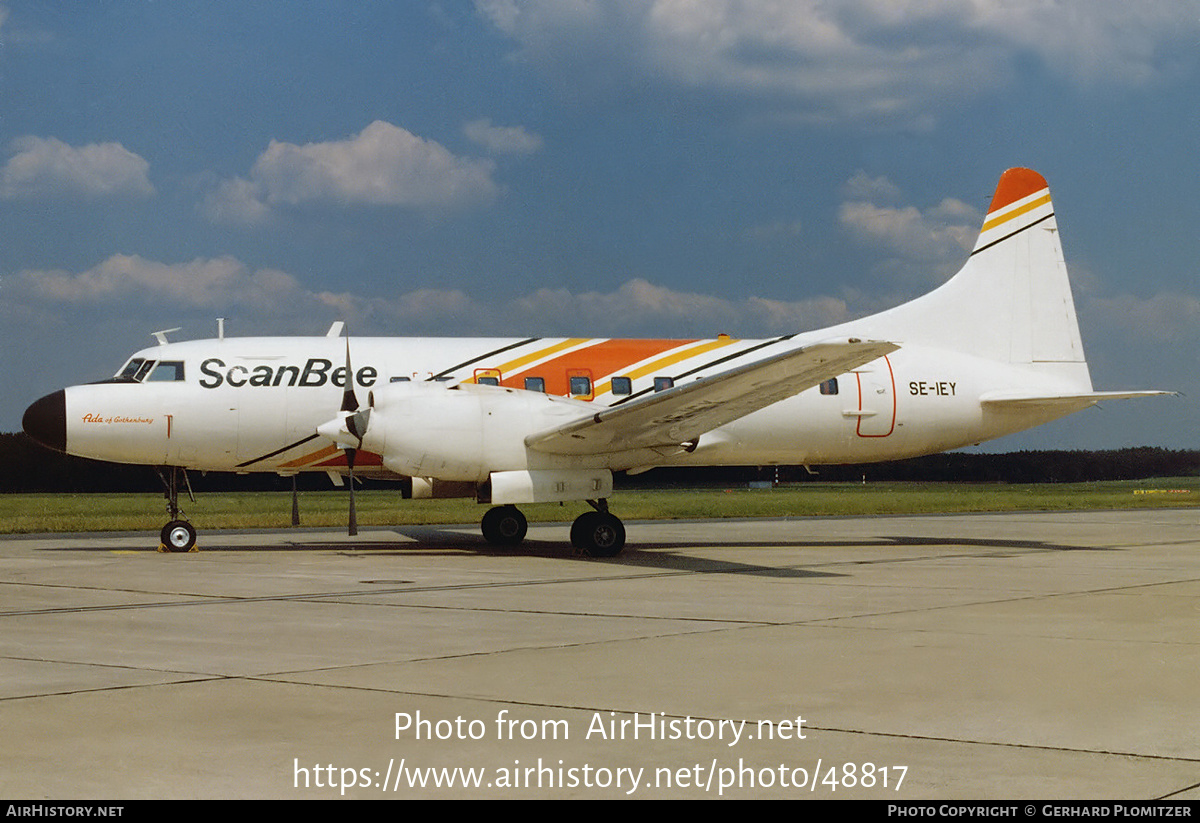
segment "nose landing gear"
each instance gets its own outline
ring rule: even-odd
[[[170,521],[161,529],[159,552],[181,553],[196,551],[197,531],[194,526],[182,518],[184,514],[178,504],[179,484],[180,477],[191,501],[196,502],[185,470],[179,467],[172,466],[158,469],[158,474],[164,485],[164,496],[167,500],[167,510]]]

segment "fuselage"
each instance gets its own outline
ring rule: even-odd
[[[104,460],[216,471],[292,473],[337,470],[346,464],[345,452],[314,432],[339,411],[347,379],[345,338],[232,338],[168,343],[137,352],[115,378],[62,391],[62,443],[49,443],[71,454]],[[1052,383],[1041,372],[954,352],[910,346],[706,433],[689,449],[655,457],[653,465],[748,465],[856,463],[895,459],[960,447],[1034,426],[1064,413],[1053,409],[990,411],[979,402],[983,393]],[[555,407],[561,419],[588,416],[593,409],[618,405],[770,355],[821,340],[822,332],[769,339],[639,340],[573,338],[353,338],[350,380],[363,405],[401,383],[426,383],[430,391],[474,382],[572,399]],[[613,455],[579,463],[619,470],[646,466],[647,455]],[[388,474],[380,456],[366,451],[357,458],[358,473]],[[54,394],[30,408],[30,414],[58,415]],[[429,438],[459,437],[452,427],[432,427]],[[505,462],[520,461],[508,450]]]

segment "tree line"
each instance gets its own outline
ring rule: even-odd
[[[1200,475],[1200,451],[1139,447],[1101,451],[1044,450],[991,454],[952,452],[890,462],[856,465],[755,467],[661,468],[634,476],[617,475],[617,488],[724,486],[761,482],[798,483],[813,482],[916,481],[1030,483],[1058,483]],[[41,447],[22,433],[0,435],[0,493],[33,492],[158,492],[163,489],[156,473],[151,467],[122,465],[68,456]],[[271,474],[192,473],[188,473],[193,489],[200,491],[290,491],[293,479]],[[328,478],[320,472],[298,475],[297,484],[301,490],[322,490],[334,488]],[[385,485],[378,481],[368,481],[368,485]]]

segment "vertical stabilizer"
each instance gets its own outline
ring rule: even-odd
[[[1002,174],[972,253],[959,273],[933,292],[897,308],[860,321],[871,336],[903,343],[935,346],[1010,364],[1047,364],[1045,369],[1071,375],[1073,382],[1090,389],[1075,310],[1048,185],[1042,176],[1031,169],[1013,168]]]

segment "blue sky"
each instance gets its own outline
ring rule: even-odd
[[[824,326],[902,302],[944,281],[964,260],[1001,171],[1016,164],[1038,169],[1051,185],[1096,388],[1174,388],[1187,397],[1115,403],[991,445],[995,449],[1145,445],[1200,448],[1200,307],[1197,185],[1200,181],[1200,1],[1049,0],[707,0],[480,0],[473,2],[38,1],[0,3],[0,370],[6,376],[0,430],[17,431],[25,405],[55,388],[109,375],[157,329],[183,326],[178,338],[211,336],[221,315],[230,334],[320,334],[340,318],[357,334],[427,335],[763,336]]]

